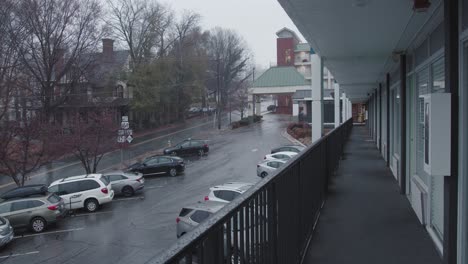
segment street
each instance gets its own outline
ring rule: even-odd
[[[186,158],[187,166],[185,174],[175,177],[146,177],[145,188],[130,198],[116,197],[112,203],[104,206],[96,213],[79,212],[51,227],[43,234],[17,233],[18,237],[0,251],[0,262],[7,263],[144,263],[157,255],[176,241],[175,220],[181,208],[185,205],[201,201],[212,186],[230,181],[256,182],[260,180],[256,175],[256,164],[275,146],[290,143],[281,135],[290,117],[267,114],[262,122],[251,126],[232,130],[217,131],[209,125],[203,125],[170,135],[174,142],[193,136],[210,140],[210,153],[204,157]],[[59,177],[65,177],[82,173],[80,164],[62,168],[58,167],[51,173],[33,178],[31,182],[50,181]],[[126,152],[126,156],[139,155],[147,151],[162,148],[167,142],[167,137],[163,137],[139,145]],[[103,169],[118,161],[119,155],[112,154],[104,160]]]

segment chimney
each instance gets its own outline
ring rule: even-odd
[[[103,58],[106,60],[112,60],[113,58],[113,46],[114,40],[112,39],[102,39],[103,51]]]

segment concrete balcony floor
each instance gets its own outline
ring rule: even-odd
[[[407,198],[399,193],[399,188],[395,179],[386,165],[368,134],[367,128],[363,126],[355,126],[345,150],[345,158],[340,165],[338,173],[332,181],[328,198],[325,204],[313,238],[303,263],[324,264],[341,264],[345,263],[372,264],[412,264],[419,263],[430,264],[443,263],[431,239],[417,218]]]

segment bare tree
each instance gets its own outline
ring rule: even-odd
[[[164,41],[161,37],[165,32],[171,21],[172,13],[169,9],[154,1],[150,2],[142,0],[119,0],[115,1],[107,1],[110,8],[110,14],[107,20],[108,26],[112,29],[114,34],[118,39],[122,40],[129,49],[132,62],[132,71],[144,62],[148,63],[153,58],[153,54],[160,53],[164,53],[165,46]]]
[[[6,175],[12,178],[18,186],[23,186],[30,174],[38,169],[42,166],[49,163],[67,153],[66,145],[64,139],[61,128],[46,122],[38,118],[33,118],[22,122],[14,121],[4,122],[0,136],[0,171],[0,175]]]
[[[101,13],[101,9],[97,0],[23,0],[16,3],[13,10],[14,18],[9,25],[9,34],[16,47],[16,51],[20,57],[24,70],[23,74],[27,75],[34,80],[34,84],[25,88],[29,89],[29,93],[40,100],[46,118],[50,118],[51,114],[56,107],[62,104],[81,76],[79,69],[87,66],[88,53],[95,50],[101,35],[98,26]]]
[[[18,59],[15,46],[8,33],[8,25],[10,24],[12,17],[13,4],[9,1],[5,1],[0,6],[0,36],[2,36],[0,39],[0,121],[10,118],[7,116],[11,110],[11,106],[14,100],[13,96],[17,85],[17,79],[19,75],[18,68],[19,70]]]
[[[70,120],[69,133],[66,142],[67,147],[81,163],[87,174],[96,173],[97,168],[105,153],[116,147],[117,135],[117,127],[113,121],[113,115],[111,111],[100,111],[98,112],[90,112],[85,116],[78,114]]]
[[[208,48],[208,55],[216,62],[211,64],[214,69],[211,70],[216,73],[218,79],[217,82],[216,89],[218,101],[217,109],[218,115],[218,128],[220,128],[221,118],[221,113],[228,101],[228,96],[237,85],[232,85],[234,81],[238,80],[242,81],[248,78],[247,70],[248,72],[248,63],[250,56],[245,42],[235,31],[219,28],[214,28],[211,32]]]

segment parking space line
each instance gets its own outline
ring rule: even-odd
[[[135,197],[125,198],[113,199],[113,201],[121,201],[134,200],[141,199],[145,199],[145,197],[143,196],[139,196]]]
[[[108,213],[112,213],[112,211],[103,211],[99,212],[89,213],[79,214],[75,214],[71,216],[73,217],[86,216],[93,215],[104,214]]]
[[[70,232],[75,231],[79,231],[85,229],[83,228],[75,228],[73,229],[69,229],[53,231],[40,233],[17,236],[13,237],[16,239],[30,237],[42,235],[54,234],[59,233]]]
[[[3,259],[13,257],[28,255],[34,254],[38,254],[40,252],[38,251],[30,251],[32,252],[21,253],[13,254],[2,256],[0,256],[0,259]]]

